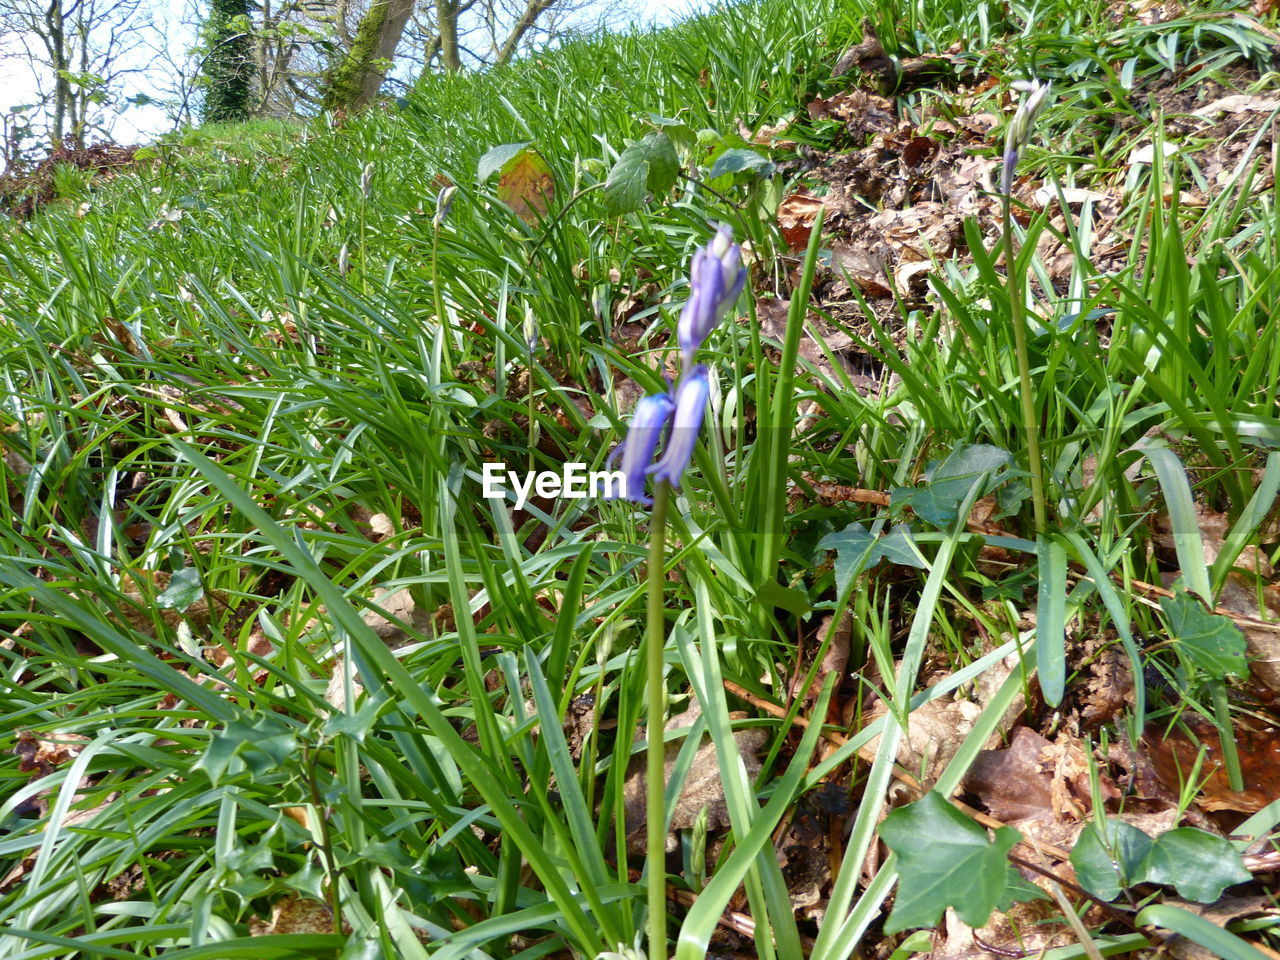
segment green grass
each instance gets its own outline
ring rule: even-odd
[[[1034,71],[1057,90],[1023,166],[1061,187],[1124,186],[1119,222],[1135,237],[1127,266],[1103,275],[1086,219],[1066,222],[1073,267],[1057,292],[1034,249],[1044,218],[1017,227],[1033,316],[1030,347],[1055,543],[1072,564],[1072,592],[1047,608],[1108,634],[1186,694],[1185,701],[1149,695],[1144,720],[1167,725],[1191,702],[1225,729],[1247,705],[1179,649],[1138,650],[1169,627],[1128,585],[1160,581],[1149,518],[1168,510],[1187,589],[1213,600],[1239,551],[1259,544],[1280,477],[1280,237],[1273,157],[1255,149],[1226,184],[1210,184],[1191,150],[1166,165],[1125,166],[1128,150],[1164,135],[1151,84],[1268,64],[1268,39],[1237,17],[1197,14],[1157,28],[1113,20],[1106,4],[768,0],[728,7],[659,32],[589,38],[486,75],[424,78],[406,98],[342,123],[200,128],[156,147],[155,156],[20,225],[0,219],[0,425],[5,456],[0,552],[0,713],[7,736],[0,779],[0,957],[588,957],[637,942],[645,905],[623,833],[627,769],[641,749],[645,512],[624,504],[563,500],[518,514],[480,496],[480,464],[602,466],[630,411],[619,397],[625,380],[660,389],[655,362],[683,301],[688,257],[722,220],[753,245],[755,296],[791,295],[771,205],[801,182],[793,167],[768,188],[683,181],[637,213],[607,217],[597,188],[622,150],[662,116],[727,137],[777,121],[838,90],[829,66],[867,15],[901,57],[952,48],[1006,81]],[[969,683],[1014,649],[1026,653],[938,780],[952,789],[1046,655],[1075,682],[1052,638],[1018,627],[1038,595],[1029,506],[1003,519],[1014,558],[994,574],[962,521],[979,489],[931,486],[957,519],[912,523],[915,565],[880,564],[840,582],[819,542],[857,519],[887,532],[888,511],[789,500],[804,476],[884,491],[914,485],[928,465],[971,443],[1001,448],[1006,496],[1026,467],[1005,271],[989,223],[969,222],[969,257],[940,266],[926,309],[851,333],[899,385],[865,398],[838,371],[783,366],[749,319],[712,335],[719,385],[716,430],[673,506],[668,556],[666,688],[702,703],[700,725],[674,735],[686,769],[704,728],[716,742],[731,832],[693,908],[671,906],[670,930],[680,958],[700,956],[729,900],[745,883],[761,956],[845,958],[873,937],[896,874],[892,858],[860,886],[908,713]],[[751,717],[770,733],[754,783],[739,763],[727,680],[817,721],[840,681],[809,707],[786,696],[792,671],[818,672],[821,615],[856,611],[850,670],[868,667],[891,709],[818,764],[816,721],[800,740],[788,723]],[[822,930],[794,918],[770,835],[802,796],[835,770],[851,790],[851,832]],[[532,141],[556,178],[556,216],[526,225],[475,178],[478,159],[493,145]],[[328,930],[250,939],[250,922],[290,895],[337,907]],[[19,731],[73,739],[70,755],[35,777],[8,751]],[[371,629],[376,596],[405,589],[418,613],[391,647]],[[1205,563],[1192,500],[1226,511],[1234,527],[1225,559]],[[900,99],[906,117],[952,102],[951,92],[923,90]],[[572,752],[561,729],[582,702],[595,719]],[[1202,208],[1166,202],[1167,177],[1205,194]],[[803,119],[790,135],[822,149],[836,133]],[[882,732],[871,768],[841,765]],[[459,187],[443,225],[432,219],[444,183]],[[1000,112],[1001,81],[966,109]],[[1113,740],[1140,731],[1133,712],[1116,719]],[[622,331],[614,311],[639,296]]]

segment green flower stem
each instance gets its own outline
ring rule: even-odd
[[[1046,530],[1047,518],[1043,465],[1040,448],[1038,424],[1035,411],[1027,340],[1022,275],[1015,267],[1016,252],[1014,244],[1010,197],[1006,195],[1002,196],[1003,225],[1007,286],[1010,298],[1011,313],[1019,375],[1022,418],[1027,437],[1029,468],[1031,479],[1035,532],[1040,535]]]
[[[647,622],[645,652],[646,666],[646,734],[648,738],[646,764],[646,796],[648,927],[649,960],[667,960],[665,866],[665,752],[664,735],[666,700],[663,672],[663,653],[665,644],[664,609],[665,531],[670,488],[664,480],[656,485],[651,521],[647,576]]]

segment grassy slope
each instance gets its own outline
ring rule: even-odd
[[[887,38],[902,29],[909,54],[961,45],[1009,77],[1034,69],[1070,92],[1045,120],[1056,150],[1114,171],[1116,149],[1141,140],[1149,107],[1135,103],[1136,127],[1115,133],[1128,58],[1138,79],[1161,76],[1172,35],[1181,58],[1223,68],[1266,47],[1240,26],[1190,20],[1163,32],[1113,25],[1104,6],[1055,8],[1022,35],[995,4],[935,4],[925,12],[817,2],[765,2],[646,35],[580,43],[489,76],[425,81],[401,109],[373,112],[340,129],[203,131],[193,149],[163,150],[155,166],[96,189],[82,217],[73,201],[20,228],[0,225],[6,521],[0,528],[5,727],[85,736],[38,781],[7,756],[0,863],[11,874],[0,900],[11,956],[74,956],[52,937],[84,937],[84,955],[323,956],[334,941],[262,940],[241,955],[229,944],[280,894],[339,899],[359,956],[421,956],[420,933],[499,956],[571,948],[586,956],[633,941],[641,919],[612,819],[623,820],[624,749],[641,697],[637,646],[644,515],[566,500],[517,517],[478,498],[481,461],[601,463],[631,400],[623,382],[661,383],[641,353],[613,341],[669,330],[689,254],[724,219],[755,246],[758,291],[787,293],[780,245],[752,203],[729,209],[716,194],[681,183],[667,202],[621,219],[606,217],[590,192],[543,233],[525,226],[474,181],[477,159],[494,144],[532,140],[553,169],[561,198],[595,184],[652,113],[725,134],[779,120],[822,91],[828,64],[869,12]],[[1092,456],[1103,481],[1063,507],[1062,523],[1127,574],[1155,580],[1139,518],[1157,487],[1130,488],[1116,455],[1155,423],[1193,439],[1205,499],[1240,510],[1252,491],[1253,448],[1235,437],[1241,415],[1273,437],[1280,367],[1274,194],[1236,186],[1182,220],[1158,212],[1147,254],[1096,302],[1117,312],[1108,338],[1062,336],[1037,345],[1050,460],[1065,491]],[[676,531],[686,550],[671,598],[670,690],[701,689],[708,724],[730,757],[725,677],[778,700],[795,657],[791,616],[757,601],[759,532],[777,508],[759,495],[772,465],[752,455],[747,415],[766,411],[775,380],[758,340],[744,326],[718,336],[725,458],[704,455]],[[886,489],[958,442],[999,443],[1021,458],[1008,335],[986,321],[996,273],[960,263],[951,273],[953,340],[925,323],[892,340],[919,376],[889,403],[839,388],[799,444],[799,464],[852,485]],[[912,626],[906,652],[964,671],[983,651],[974,634],[1009,637],[1034,595],[1016,573],[994,584],[962,536],[936,531],[920,540],[936,572],[924,589],[875,573],[851,583],[859,650],[889,675],[899,629]],[[823,508],[797,516],[781,576],[819,607],[836,599],[815,540],[849,518]],[[746,849],[764,850],[748,877],[752,912],[790,957],[801,942],[764,828]],[[783,806],[837,761],[799,777],[808,760],[781,724],[770,728],[759,795]],[[893,880],[888,872],[863,896],[848,869],[832,900],[857,904],[851,924],[826,923],[815,956],[847,956]],[[391,656],[350,607],[410,587],[413,637]],[[1183,343],[1200,326],[1217,346],[1144,374],[1144,342],[1166,322]],[[553,732],[583,693],[598,719],[573,759]],[[725,776],[729,810],[740,835],[761,815],[744,776]],[[869,841],[879,795],[858,782],[853,850]],[[1134,224],[1163,189],[1140,172],[1127,199]],[[442,182],[460,185],[449,219],[437,233],[431,213]],[[720,908],[686,921],[692,939],[707,938]],[[961,746],[951,783],[982,744],[981,728]],[[901,707],[917,679],[906,672],[889,699]],[[1160,630],[1149,610],[1132,605],[1141,633]],[[330,708],[325,692],[346,685],[348,710]],[[823,384],[814,371],[801,383],[805,401]],[[803,135],[823,147],[830,132],[817,123]],[[356,701],[355,674],[375,696]],[[859,443],[852,458],[831,437]]]

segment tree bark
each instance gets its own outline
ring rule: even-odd
[[[414,0],[374,0],[357,28],[351,48],[330,71],[322,103],[325,109],[359,110],[374,99],[385,77],[384,62],[392,60],[401,36],[414,8]]]
[[[65,21],[62,0],[51,0],[44,16],[47,29],[47,46],[54,75],[54,95],[52,131],[51,138],[55,147],[60,146],[65,136],[68,111],[70,107],[72,94],[71,85],[66,73],[70,68],[69,58],[66,47]]]
[[[438,32],[442,65],[447,72],[456,73],[460,71],[462,66],[460,57],[458,37],[458,19],[460,8],[459,0],[437,0],[436,4]]]

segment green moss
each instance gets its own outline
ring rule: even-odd
[[[364,84],[370,72],[374,71],[379,41],[389,10],[388,0],[376,0],[361,21],[350,50],[330,70],[322,104],[325,110],[332,110],[360,105]]]

